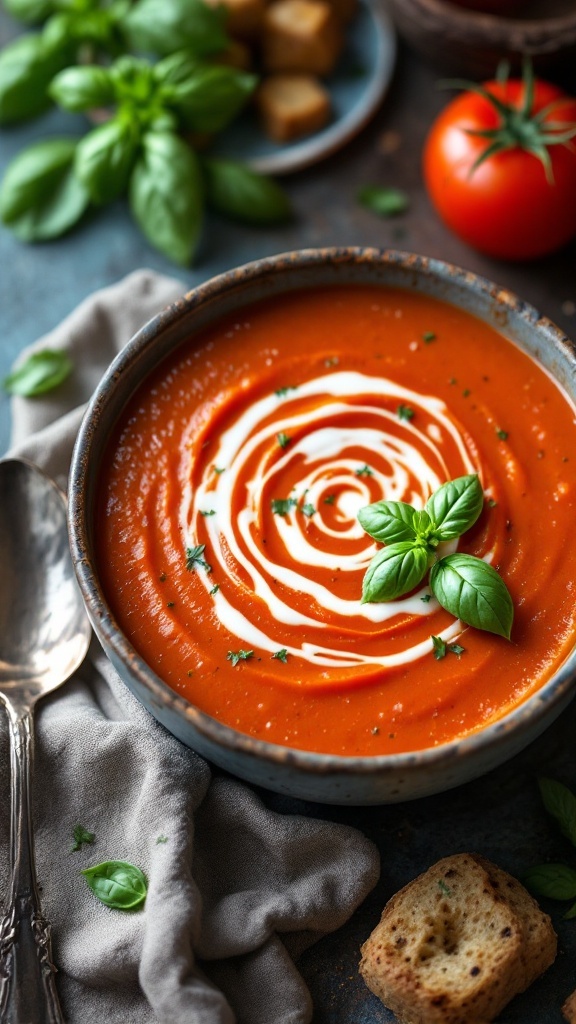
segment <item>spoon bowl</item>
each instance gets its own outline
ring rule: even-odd
[[[65,498],[53,482],[35,466],[20,459],[0,460],[0,688],[0,699],[6,707],[10,736],[11,784],[11,878],[8,910],[0,922],[0,1021],[15,1024],[64,1024],[54,980],[49,923],[42,916],[35,869],[31,811],[31,781],[33,757],[33,711],[37,700],[65,682],[84,659],[90,640],[91,631],[72,566],[68,543]]]

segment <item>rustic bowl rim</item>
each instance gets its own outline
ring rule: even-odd
[[[558,46],[563,48],[572,41],[562,34],[571,30],[576,34],[576,9],[570,10],[563,14],[540,18],[517,18],[461,7],[446,0],[410,0],[413,4],[441,20],[450,22],[450,26],[456,32],[469,30],[478,35],[487,38],[494,42],[522,37],[522,42],[529,45],[534,39],[540,43],[544,37],[558,37]]]
[[[496,721],[467,736],[421,750],[378,755],[346,756],[285,747],[244,734],[208,715],[171,689],[133,648],[109,608],[94,564],[89,535],[90,510],[85,500],[91,472],[98,472],[98,465],[93,469],[91,457],[109,384],[120,376],[155,338],[192,311],[232,289],[285,270],[328,265],[390,265],[451,282],[472,294],[479,294],[533,326],[576,367],[576,347],[556,325],[515,294],[484,277],[440,259],[394,249],[347,246],[295,250],[258,259],[219,274],[189,291],[142,326],[114,359],[100,381],[84,415],[73,452],[70,474],[68,513],[70,545],[78,582],[90,616],[118,660],[149,694],[151,705],[171,709],[178,717],[191,723],[204,738],[226,751],[246,753],[271,766],[290,765],[312,775],[364,776],[390,771],[396,774],[416,768],[420,769],[480,754],[486,748],[494,750],[508,743],[510,734],[520,733],[553,706],[565,703],[576,682],[576,645],[550,679],[530,697]]]

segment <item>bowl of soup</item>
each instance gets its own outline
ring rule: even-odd
[[[151,714],[178,738],[220,768],[276,792],[327,803],[372,804],[410,799],[451,788],[490,770],[519,751],[551,724],[574,696],[576,673],[576,546],[569,541],[576,511],[576,360],[573,345],[534,308],[489,281],[438,260],[390,250],[349,248],[299,251],[253,262],[198,286],[144,326],[115,359],[94,394],[76,442],[70,478],[69,521],[73,562],[95,631],[120,676]],[[463,622],[439,603],[426,576],[394,600],[361,600],[366,572],[383,546],[360,525],[360,509],[393,501],[421,511],[441,487],[468,476],[481,484],[480,511],[470,529],[439,546],[438,556],[460,551],[496,569],[513,602],[510,638]]]

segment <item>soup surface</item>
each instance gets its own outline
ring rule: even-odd
[[[259,304],[225,320],[182,347],[142,384],[120,421],[102,471],[97,525],[98,561],[104,589],[120,625],[135,648],[173,689],[218,719],[246,733],[282,745],[342,755],[369,755],[418,749],[467,735],[520,703],[549,677],[574,646],[576,544],[569,543],[576,517],[576,410],[561,389],[532,359],[478,319],[423,295],[375,287],[349,287],[297,293]],[[484,510],[474,527],[439,553],[457,549],[486,559],[501,573],[516,606],[511,641],[464,625],[437,604],[425,580],[414,592],[388,603],[361,604],[362,576],[380,546],[363,531],[356,517],[360,507],[382,499],[403,500],[420,508],[442,482],[478,472],[485,495]],[[465,650],[435,658],[432,635]]]

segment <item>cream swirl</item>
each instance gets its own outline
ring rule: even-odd
[[[213,463],[193,459],[180,511],[180,524],[188,547],[206,537],[206,557],[213,571],[200,577],[213,598],[215,612],[222,626],[248,646],[273,653],[280,647],[314,665],[342,668],[368,664],[392,668],[430,653],[430,637],[394,651],[388,621],[427,616],[437,609],[436,601],[422,602],[426,588],[397,601],[363,605],[360,601],[362,576],[377,548],[356,520],[359,508],[377,500],[404,500],[419,508],[445,480],[480,470],[473,441],[452,418],[443,402],[385,379],[350,371],[326,374],[292,388],[251,400],[248,388],[241,409],[220,438]],[[261,628],[257,616],[247,617],[243,597],[248,591],[264,604],[277,629]],[[462,629],[457,620],[442,632],[443,639],[451,639]],[[356,586],[339,586],[344,576]]]

